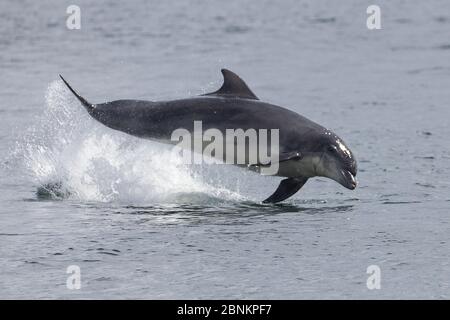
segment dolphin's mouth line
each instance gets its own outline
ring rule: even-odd
[[[356,188],[357,184],[357,181],[355,176],[348,170],[343,170],[342,168],[341,173],[345,180],[345,187],[352,190]]]
[[[324,153],[322,152],[320,155],[320,156],[319,160],[315,163],[313,164],[314,166],[314,171],[316,175],[319,175],[317,168],[318,164],[321,164],[322,162],[322,158],[324,157]]]

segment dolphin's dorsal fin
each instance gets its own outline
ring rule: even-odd
[[[224,79],[224,83],[220,89],[212,93],[204,94],[206,96],[213,95],[229,97],[233,97],[258,100],[258,97],[252,92],[244,81],[236,74],[226,69],[221,69]]]

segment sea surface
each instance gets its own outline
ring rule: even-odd
[[[81,10],[81,30],[69,30],[66,25],[68,1],[0,1],[0,298],[37,299],[131,299],[201,299],[360,299],[450,299],[450,2],[445,0],[421,1],[234,1],[75,1]],[[184,98],[215,90],[222,84],[221,67],[238,73],[261,100],[289,108],[331,129],[344,139],[358,159],[358,189],[351,191],[328,179],[312,178],[298,194],[279,205],[265,205],[260,202],[276,189],[280,179],[221,165],[186,166],[173,156],[168,147],[109,129],[91,119],[58,78],[61,73],[88,101],[99,102],[124,98],[154,100]],[[380,5],[382,30],[369,30],[366,25],[368,5]],[[81,289],[67,288],[67,267],[75,265],[81,269]],[[379,290],[367,285],[369,265],[380,270]]]

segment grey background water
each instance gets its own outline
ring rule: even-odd
[[[1,1],[0,6],[0,146],[2,163],[0,181],[0,298],[345,298],[450,298],[449,248],[450,168],[449,128],[450,78],[450,1],[376,1],[382,12],[382,30],[369,31],[366,27],[368,1],[143,1],[111,2],[103,1],[75,1],[81,8],[81,30],[68,30],[65,25],[67,1]],[[275,190],[279,178],[263,177],[231,168],[184,168],[171,161],[161,146],[114,132],[91,120],[56,78],[60,72],[86,97],[94,102],[124,98],[159,99],[185,97],[217,88],[222,80],[219,71],[224,66],[238,73],[261,99],[287,107],[334,130],[345,139],[359,160],[359,187],[352,192],[327,179],[313,179],[296,196],[279,205],[261,205],[259,201]],[[82,290],[66,289],[66,267],[73,264],[81,267]],[[61,192],[69,190],[71,194],[44,198],[37,195],[38,188],[46,183],[62,183]],[[378,265],[381,269],[381,290],[367,290],[367,266]]]

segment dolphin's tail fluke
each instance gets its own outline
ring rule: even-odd
[[[94,105],[90,103],[85,99],[78,94],[68,83],[60,74],[59,76],[68,88],[76,97],[87,110],[88,112],[92,111],[95,107]]]

